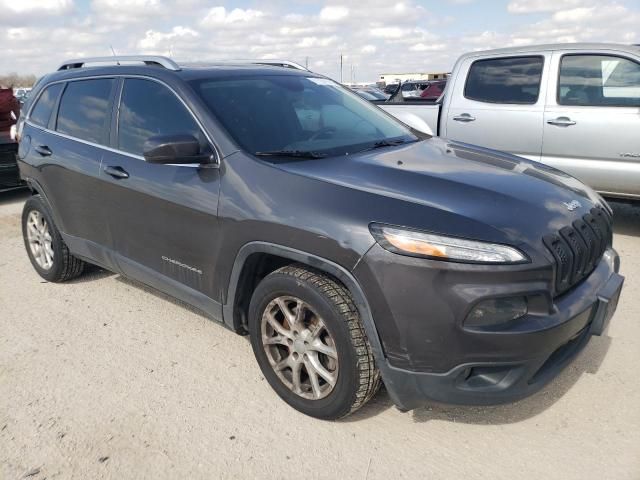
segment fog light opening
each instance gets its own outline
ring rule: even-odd
[[[465,326],[473,328],[482,328],[494,326],[506,323],[526,315],[527,311],[527,301],[526,297],[510,297],[508,298],[500,298],[484,300],[478,303],[469,313],[465,321]]]

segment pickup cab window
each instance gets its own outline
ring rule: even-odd
[[[640,106],[640,64],[622,57],[606,55],[566,55],[561,59],[558,89],[558,101],[559,105],[580,106]]]
[[[520,57],[496,58],[476,61],[471,65],[465,86],[464,95],[467,99],[488,103],[511,104],[534,104],[538,101],[544,60],[543,56],[523,56]]]

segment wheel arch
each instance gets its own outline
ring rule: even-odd
[[[41,183],[35,179],[30,177],[25,177],[25,181],[33,196],[34,195],[39,195],[49,210],[49,211],[53,218],[56,225],[59,228],[61,224],[58,215],[49,199],[45,190]]]
[[[225,325],[235,331],[241,333],[245,331],[245,322],[240,311],[238,300],[242,298],[242,289],[247,283],[247,276],[251,277],[252,268],[256,266],[251,259],[264,254],[281,262],[274,270],[287,264],[299,263],[331,275],[343,284],[351,294],[359,312],[376,361],[380,365],[385,362],[383,350],[370,308],[363,291],[355,277],[346,269],[332,261],[303,251],[280,245],[264,242],[250,242],[241,247],[234,261],[225,300],[223,306],[223,317]]]

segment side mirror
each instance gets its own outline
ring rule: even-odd
[[[157,164],[199,164],[210,163],[211,159],[211,154],[201,152],[200,144],[194,136],[189,134],[178,134],[174,135],[161,135],[148,138],[144,144],[143,149],[143,156],[148,163]]]

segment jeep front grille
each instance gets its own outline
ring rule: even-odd
[[[612,243],[612,219],[608,212],[601,208],[593,208],[590,212],[574,222],[571,226],[567,226],[561,229],[557,234],[553,234],[543,237],[543,242],[555,259],[555,282],[557,295],[564,293],[588,276],[596,267],[605,251]]]

